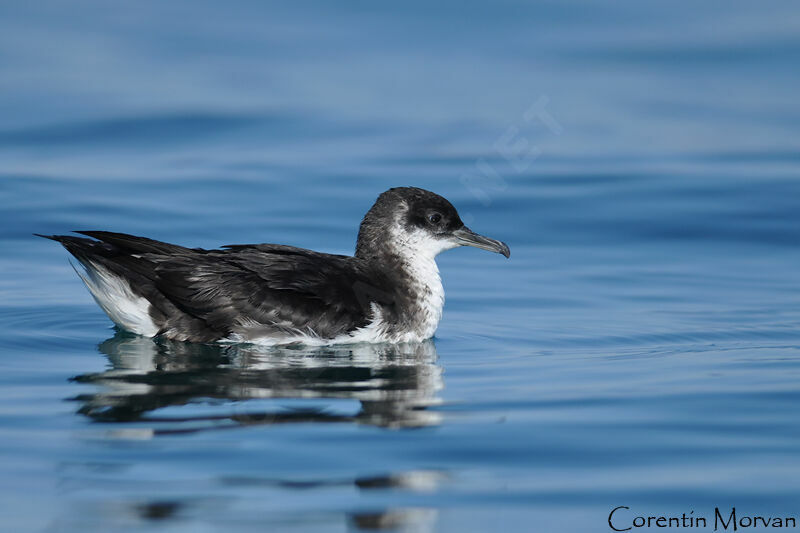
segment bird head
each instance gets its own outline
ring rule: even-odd
[[[445,198],[427,190],[411,187],[391,188],[380,195],[361,223],[356,252],[356,256],[366,258],[388,246],[392,246],[401,251],[432,258],[443,251],[462,246],[470,246],[498,253],[508,258],[510,254],[509,248],[505,243],[476,233],[465,226],[454,206]]]

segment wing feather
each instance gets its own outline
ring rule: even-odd
[[[370,301],[380,299],[389,304],[385,285],[373,291],[378,297],[364,298],[364,288],[377,285],[375,274],[354,258],[324,254],[285,246],[257,245],[232,247],[225,250],[214,250],[202,255],[181,255],[156,263],[156,287],[177,307],[185,312],[202,319],[213,329],[227,331],[244,337],[300,334],[332,338],[367,324],[371,317]]]
[[[354,257],[326,254],[289,246],[267,244],[226,246],[219,250],[193,249],[127,234],[99,231],[84,231],[79,233],[98,240],[66,236],[47,236],[60,242],[85,265],[97,264],[127,281],[135,293],[144,297],[152,304],[150,314],[160,329],[159,333],[173,339],[206,342],[234,336],[247,340],[257,337],[281,337],[307,335],[330,339],[367,324],[372,317],[372,302],[380,303],[384,312],[393,313],[394,305],[390,281],[362,260]]]

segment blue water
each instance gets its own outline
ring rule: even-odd
[[[628,506],[620,526],[637,515],[704,515],[713,527],[714,506],[752,515],[800,515],[800,275],[800,28],[797,2],[405,2],[394,6],[372,3],[146,2],[0,3],[0,514],[5,532],[343,531],[381,529],[412,531],[610,531],[606,517],[615,506]],[[192,246],[275,242],[351,254],[360,218],[381,191],[400,184],[426,187],[451,199],[472,229],[510,243],[511,259],[469,248],[446,252],[439,260],[447,296],[445,314],[434,341],[414,348],[261,349],[157,342],[116,332],[70,268],[64,249],[30,234],[99,229],[133,233]]]

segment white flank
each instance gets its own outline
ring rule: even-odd
[[[144,298],[133,293],[127,281],[111,273],[96,263],[89,262],[84,265],[85,272],[75,269],[91,293],[98,304],[115,324],[126,330],[143,336],[152,337],[158,333],[158,329],[151,319],[149,314],[150,302]]]

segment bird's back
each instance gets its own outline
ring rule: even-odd
[[[366,262],[354,257],[326,254],[288,246],[267,244],[230,246],[217,250],[194,249],[121,233],[90,231],[80,233],[93,239],[69,236],[47,236],[61,243],[83,265],[85,272],[79,273],[96,300],[114,322],[124,329],[147,336],[162,335],[172,339],[199,342],[224,341],[282,343],[296,341],[330,340],[347,335],[370,324],[376,303],[386,310],[392,310],[392,297],[385,279]]]

